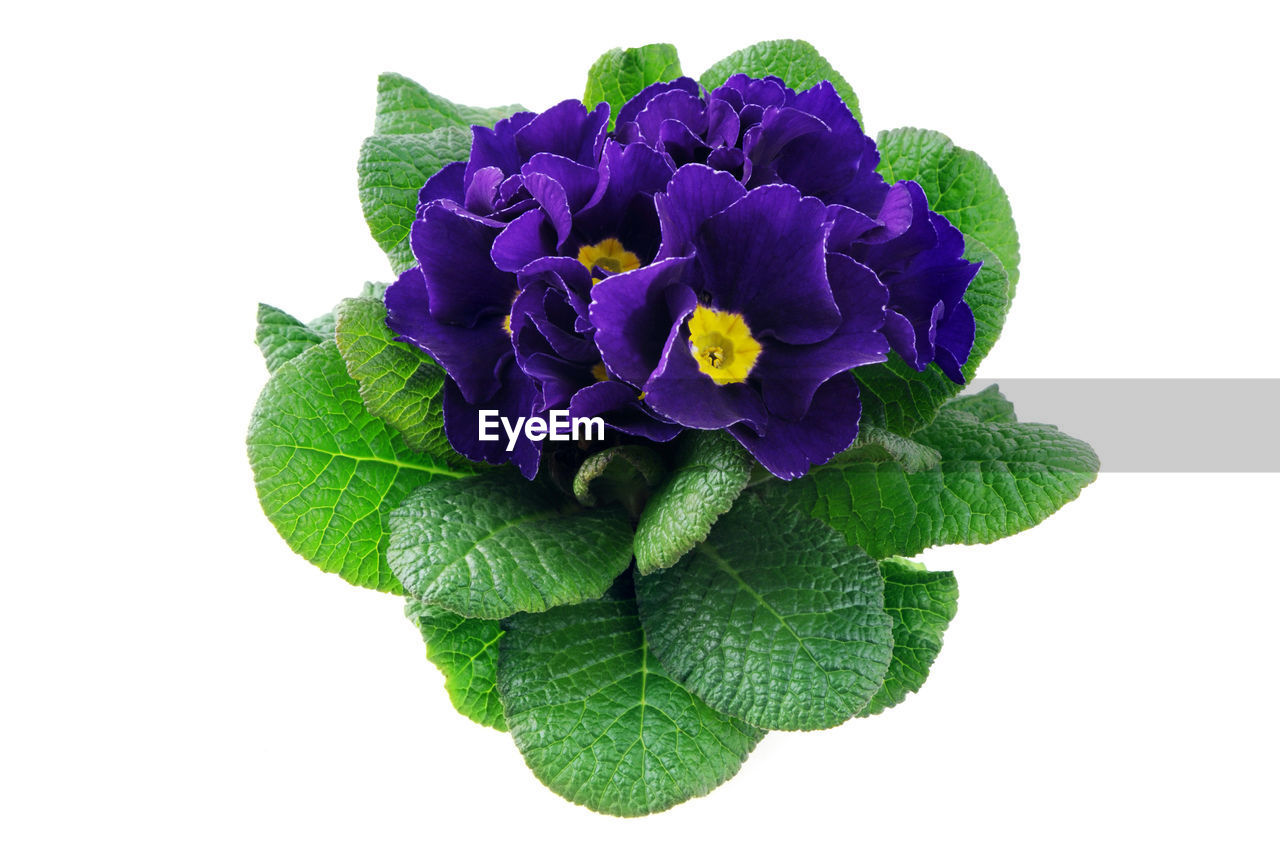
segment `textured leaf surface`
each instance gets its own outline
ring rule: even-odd
[[[410,134],[425,133],[445,127],[467,128],[474,124],[489,126],[523,108],[517,105],[500,106],[491,108],[478,108],[459,105],[432,93],[414,81],[397,73],[385,73],[379,76],[375,125],[375,134]]]
[[[913,180],[922,187],[933,210],[942,214],[967,236],[980,240],[1000,259],[1013,286],[1017,284],[1020,258],[1019,240],[1008,197],[991,168],[977,154],[954,145],[948,137],[935,131],[912,128],[901,128],[880,133],[876,142],[881,154],[879,170],[887,181]]]
[[[471,138],[470,131],[457,126],[445,126],[425,133],[370,136],[362,145],[357,166],[359,195],[366,221],[375,240],[388,256],[394,271],[398,274],[415,265],[408,241],[409,232],[416,215],[419,189],[444,165],[468,158]]]
[[[684,436],[673,472],[649,501],[639,519],[635,534],[635,550],[637,566],[642,575],[672,566],[699,541],[704,540],[718,517],[730,508],[749,480],[752,467],[751,457],[737,442],[723,432],[695,431]]]
[[[709,537],[675,567],[637,580],[637,598],[649,643],[667,671],[710,706],[761,728],[789,730],[830,728],[843,722],[865,707],[881,687],[892,656],[892,621],[883,609],[883,582],[878,564],[829,528],[793,510],[771,510],[748,493],[719,521]]]
[[[621,816],[636,816],[662,811],[688,799],[707,793],[734,775],[764,732],[713,710],[670,677],[650,653],[632,599],[593,601],[536,615],[512,617],[500,646],[498,682],[512,736],[533,773],[558,795],[596,811]]]
[[[574,495],[581,504],[589,506],[618,500],[629,510],[637,504],[642,504],[649,488],[659,483],[665,474],[665,466],[660,456],[650,447],[639,445],[623,445],[611,447],[587,457],[576,473],[573,482]]]
[[[778,506],[795,505],[844,534],[847,540],[877,558],[918,553],[931,545],[988,543],[1035,526],[1075,497],[1097,476],[1098,458],[1088,444],[1064,434],[1051,425],[981,421],[964,411],[944,409],[931,425],[914,434],[914,439],[941,452],[941,463],[925,472],[909,473],[896,461],[832,463],[793,483],[773,482],[764,487]]]
[[[860,427],[857,439],[853,445],[834,459],[835,464],[857,461],[874,461],[893,460],[899,462],[907,472],[919,472],[933,468],[941,460],[941,453],[933,448],[874,425],[863,423]]]
[[[887,362],[858,368],[854,373],[862,388],[863,420],[901,434],[909,434],[932,421],[944,402],[957,394],[963,388],[947,378],[936,365],[931,364],[922,372],[917,372],[895,353],[891,353]],[[974,312],[976,326],[975,341],[969,357],[961,370],[967,384],[1000,335],[1010,304],[1012,288],[1002,265],[992,252],[975,239],[966,239],[966,258],[984,264],[966,291],[965,300]]]
[[[601,102],[608,102],[610,106],[609,129],[613,128],[618,111],[625,102],[652,83],[668,81],[679,77],[682,73],[676,48],[673,44],[657,43],[635,48],[615,48],[600,56],[590,68],[583,100],[590,108]]]
[[[928,572],[921,566],[899,557],[879,562],[884,581],[884,605],[893,622],[893,658],[883,685],[858,716],[871,716],[901,703],[909,694],[917,692],[924,683],[931,667],[942,648],[943,634],[957,612],[958,586],[953,572]]]
[[[502,731],[507,728],[496,686],[496,673],[499,640],[505,632],[498,621],[465,618],[443,609],[410,598],[405,606],[405,614],[418,628],[426,645],[426,657],[445,675],[445,686],[452,703],[459,713],[480,724]]]
[[[349,376],[333,341],[313,346],[279,368],[268,381],[259,398],[250,423],[247,446],[259,499],[268,518],[293,550],[327,572],[336,573],[354,585],[401,593],[400,585],[388,567],[385,558],[390,510],[413,488],[438,478],[464,474],[429,456],[412,452],[392,430],[365,410],[356,382]]]
[[[945,406],[947,409],[969,413],[981,421],[1011,423],[1017,421],[1013,404],[1002,394],[995,383],[979,392],[954,398],[947,402]]]
[[[521,611],[537,611],[600,597],[631,562],[631,529],[622,510],[614,508],[585,511],[575,506],[565,506],[550,489],[503,471],[465,480],[440,480],[414,491],[392,514],[388,561],[409,595],[467,617],[499,619]]]
[[[322,340],[321,334],[293,316],[277,308],[259,303],[258,308],[255,341],[263,356],[269,372],[274,372],[283,364]]]
[[[738,51],[712,65],[700,78],[701,84],[709,90],[720,85],[733,75],[741,72],[753,77],[778,76],[796,91],[802,91],[825,80],[831,82],[856,119],[862,121],[858,100],[851,86],[811,44],[801,40],[782,39],[761,42]]]
[[[470,463],[455,454],[444,433],[443,425],[442,396],[445,373],[426,353],[415,347],[395,340],[394,334],[386,325],[386,308],[381,300],[364,297],[342,301],[337,311],[336,341],[348,372],[358,382],[360,394],[368,410],[398,431],[410,448],[440,457],[451,457],[451,465],[461,469],[473,467]]]

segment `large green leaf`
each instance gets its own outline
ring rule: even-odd
[[[865,707],[881,687],[892,656],[892,621],[884,611],[883,582],[878,564],[826,526],[794,510],[772,511],[748,493],[718,522],[708,538],[675,567],[637,580],[637,598],[649,643],[666,670],[710,706],[761,728],[788,730],[829,728],[843,722]]]
[[[845,463],[857,461],[878,461],[891,460],[899,462],[907,472],[918,472],[933,468],[941,459],[941,455],[937,450],[891,431],[864,422],[860,424],[858,436],[854,444],[835,458],[834,463]]]
[[[863,717],[877,714],[900,703],[910,694],[919,690],[926,680],[931,666],[941,650],[944,632],[957,611],[958,587],[952,572],[928,572],[920,565],[901,558],[893,558],[879,562],[885,583],[884,594],[885,610],[893,620],[893,658],[883,685],[859,715]]]
[[[1078,495],[1097,476],[1098,458],[1089,446],[1049,425],[982,421],[965,411],[944,408],[932,424],[914,434],[913,439],[940,452],[942,461],[930,469],[909,474],[896,460],[831,463],[794,482],[771,482],[764,487],[775,505],[799,507],[844,534],[847,540],[877,558],[918,553],[931,545],[987,543],[1033,527]]]
[[[413,488],[437,479],[466,475],[443,460],[410,451],[398,435],[366,411],[355,381],[348,375],[334,341],[313,346],[282,365],[268,381],[259,398],[250,423],[247,446],[259,498],[267,516],[293,550],[324,570],[335,573],[354,585],[401,593],[400,585],[388,567],[385,558],[390,510]]]
[[[913,180],[922,187],[933,210],[942,214],[966,236],[980,240],[1001,260],[1013,286],[1018,282],[1020,255],[1018,235],[1007,195],[988,164],[977,154],[954,145],[948,137],[935,131],[912,128],[902,128],[879,133],[876,143],[881,155],[879,171],[891,183],[903,180]]]
[[[862,122],[858,99],[851,86],[811,44],[801,40],[782,39],[761,42],[738,51],[714,64],[701,75],[700,83],[708,89],[721,85],[733,74],[744,73],[755,78],[771,75],[780,77],[793,89],[800,91],[824,81],[830,81],[856,119]]]
[[[496,686],[496,672],[499,640],[505,631],[497,620],[469,619],[414,599],[408,599],[404,613],[418,627],[426,646],[426,656],[445,675],[445,686],[452,703],[459,713],[480,724],[502,731],[507,728]]]
[[[642,575],[672,566],[699,541],[704,540],[718,517],[730,508],[749,480],[752,467],[751,456],[735,441],[724,432],[694,431],[683,437],[672,473],[649,501],[639,519],[635,534],[635,550],[637,566]]]
[[[388,562],[409,595],[467,617],[497,619],[522,611],[535,612],[600,597],[631,562],[631,530],[625,514],[620,508],[587,510],[564,504],[550,488],[503,471],[465,480],[440,480],[414,491],[392,512]]]
[[[467,129],[450,125],[422,133],[371,136],[362,143],[357,166],[359,195],[366,221],[375,240],[388,256],[397,275],[415,264],[409,244],[409,232],[416,215],[419,191],[428,179],[447,163],[468,158],[471,136]]]
[[[715,711],[671,678],[649,651],[632,599],[605,599],[512,618],[500,646],[498,684],[512,736],[533,773],[558,795],[596,811],[621,816],[637,816],[665,810],[690,798],[706,794],[734,775],[764,732]]]
[[[321,333],[289,314],[277,308],[260,303],[257,312],[257,325],[255,341],[263,356],[269,372],[274,372],[282,365],[307,349],[323,341]]]
[[[425,133],[445,127],[468,127],[476,124],[488,126],[522,109],[518,104],[489,108],[478,108],[459,105],[432,93],[411,79],[395,73],[384,73],[379,76],[374,134],[412,134]]]
[[[608,102],[610,106],[609,129],[613,128],[620,108],[628,100],[652,83],[670,81],[682,75],[677,49],[672,44],[658,43],[635,48],[615,48],[601,55],[589,70],[583,101],[591,108],[601,102]]]
[[[437,456],[454,455],[443,429],[442,395],[445,373],[427,354],[416,347],[395,340],[395,334],[386,326],[386,307],[380,299],[364,297],[342,301],[337,310],[336,341],[348,372],[358,382],[361,396],[368,410],[395,428],[410,448]],[[452,465],[462,468],[471,465],[458,456]]]
[[[922,372],[917,372],[895,353],[891,353],[887,362],[858,368],[854,373],[862,388],[863,420],[901,434],[909,434],[932,421],[942,404],[963,389],[943,374],[936,364],[931,364]],[[974,313],[976,328],[974,344],[968,359],[961,369],[965,382],[972,380],[980,364],[994,345],[1003,327],[1012,292],[1008,277],[998,258],[976,239],[966,239],[965,257],[983,264],[966,292],[965,300]]]

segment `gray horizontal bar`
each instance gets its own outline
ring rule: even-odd
[[[1104,472],[1280,472],[1280,379],[1014,379],[973,382],[965,395],[995,383],[1015,407],[1019,421],[1050,423],[1071,435],[1089,442],[1098,453]]]

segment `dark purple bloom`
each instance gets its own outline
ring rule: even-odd
[[[962,298],[981,265],[963,259],[964,237],[946,218],[929,210],[923,190],[914,182],[906,181],[893,185],[875,219],[849,207],[833,206],[828,209],[828,251],[844,254],[871,268],[890,291],[884,331],[894,351],[915,369],[922,370],[934,361],[953,382],[964,384],[961,370],[973,345],[976,328],[973,312]]]
[[[856,438],[860,406],[851,368],[884,360],[889,346],[881,332],[888,292],[870,269],[845,255],[825,255],[827,206],[787,185],[768,185],[748,191],[732,174],[690,164],[677,171],[666,191],[655,199],[662,226],[662,243],[656,263],[603,280],[592,291],[591,320],[596,329],[595,341],[611,374],[644,390],[644,401],[657,413],[681,425],[703,429],[726,429],[774,474],[783,478],[796,478],[846,448]]]
[[[698,83],[688,78],[648,86],[620,109],[615,133],[622,142],[641,142],[667,154],[676,166],[700,162],[735,175],[748,189],[772,183],[790,183],[805,195],[867,211],[879,210],[888,186],[875,170],[880,156],[830,82],[823,82],[798,94],[776,77],[753,79],[739,73],[705,95]]]

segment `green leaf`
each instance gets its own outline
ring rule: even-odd
[[[396,135],[377,135],[367,138],[362,145],[357,166],[359,194],[366,221],[374,238],[387,255],[397,275],[415,264],[409,244],[409,232],[416,215],[419,191],[428,179],[448,163],[468,158],[471,138],[468,131],[456,126],[446,126],[425,133]]]
[[[439,478],[465,474],[430,456],[411,452],[391,429],[365,410],[356,382],[348,376],[334,341],[313,346],[278,368],[265,385],[251,419],[246,443],[259,499],[267,516],[291,548],[326,572],[333,572],[355,585],[399,593],[400,587],[385,558],[390,510],[413,488]]]
[[[386,307],[380,299],[362,298],[344,300],[338,307],[336,341],[348,372],[358,382],[360,394],[369,412],[382,419],[398,431],[410,448],[442,458],[449,457],[453,467],[470,470],[474,465],[455,454],[444,433],[443,424],[442,397],[445,372],[429,356],[416,347],[395,340],[395,334],[386,326]]]
[[[498,621],[464,618],[443,609],[411,599],[406,602],[405,614],[418,628],[426,645],[426,657],[444,674],[446,690],[455,709],[461,714],[477,723],[502,731],[507,731],[502,705],[497,693],[496,676],[499,640],[505,632]]]
[[[650,84],[669,81],[681,76],[682,72],[676,48],[673,44],[657,43],[635,48],[615,48],[600,56],[589,70],[583,102],[592,108],[602,101],[610,104],[609,130],[613,129],[617,115],[622,105]]]
[[[315,330],[286,312],[259,302],[257,313],[257,325],[255,341],[265,360],[269,372],[274,372],[282,365],[307,349],[323,340]]]
[[[913,435],[914,440],[939,450],[942,462],[927,471],[909,473],[896,461],[831,463],[792,483],[773,482],[765,486],[774,505],[799,507],[844,534],[847,540],[877,558],[918,553],[932,545],[988,543],[1033,527],[1077,496],[1097,476],[1098,458],[1088,445],[1048,425],[981,421],[966,412],[944,408],[932,424]]]
[[[917,692],[926,680],[931,666],[941,650],[944,632],[957,611],[958,585],[952,572],[927,572],[923,566],[902,558],[893,558],[879,562],[885,584],[884,595],[885,610],[893,620],[893,658],[883,685],[870,702],[857,716],[864,717],[877,714],[902,702],[909,694]]]
[[[899,462],[907,472],[920,472],[933,468],[941,460],[941,454],[935,449],[874,425],[861,423],[857,439],[853,445],[834,459],[837,464],[855,461],[874,461],[893,460]]]
[[[414,491],[392,514],[388,561],[409,595],[467,617],[499,619],[521,611],[535,612],[600,597],[631,560],[631,532],[624,513],[617,509],[582,510],[575,505],[564,505],[548,487],[502,472],[465,480],[440,480]]]
[[[459,105],[432,93],[411,79],[395,73],[384,73],[379,76],[374,134],[413,134],[426,133],[445,127],[459,127],[465,129],[473,125],[491,126],[498,121],[523,109],[518,105],[478,108]]]
[[[696,431],[682,437],[673,473],[649,501],[638,521],[635,536],[636,563],[641,575],[672,566],[697,543],[705,539],[716,519],[731,507],[748,482],[752,468],[752,458],[738,443],[725,433],[712,431]]]
[[[966,412],[985,422],[995,422],[1012,423],[1017,421],[1014,406],[1003,395],[995,383],[977,393],[956,397],[944,404],[946,409]]]
[[[733,776],[764,733],[710,708],[671,678],[649,652],[633,599],[593,601],[540,614],[513,617],[500,646],[498,684],[512,736],[533,773],[555,793],[595,811],[620,816],[637,816],[662,811],[693,797],[704,795]]]
[[[798,92],[824,81],[830,81],[857,121],[862,122],[858,99],[851,86],[811,44],[801,40],[783,39],[758,43],[738,51],[714,64],[700,76],[700,83],[709,90],[722,84],[733,74],[744,73],[752,77],[777,76]]]
[[[901,434],[909,434],[932,421],[944,402],[957,394],[963,387],[948,379],[934,363],[918,373],[895,353],[891,353],[887,362],[858,368],[854,373],[862,388],[863,420]],[[976,326],[975,341],[969,357],[961,370],[966,383],[973,378],[980,364],[994,345],[1002,330],[1012,294],[1007,275],[999,260],[983,245],[975,239],[966,239],[965,257],[983,264],[966,292],[965,300],[974,312]]]
[[[647,498],[649,489],[661,481],[665,473],[665,467],[660,456],[650,447],[639,445],[623,445],[611,447],[590,456],[580,466],[573,480],[574,495],[582,505],[593,506],[600,502],[620,501],[631,512]]]
[[[677,567],[636,580],[640,614],[653,652],[677,680],[712,707],[761,728],[785,730],[820,729],[840,725],[866,706],[882,685],[892,657],[892,619],[884,612],[883,581],[877,563],[820,523],[793,510],[773,511],[748,494]]]
[[[1017,284],[1020,258],[1019,241],[1008,197],[992,170],[980,156],[953,144],[949,138],[938,132],[913,128],[902,128],[879,133],[876,144],[882,156],[878,170],[891,183],[903,180],[913,180],[922,187],[933,210],[942,214],[966,236],[980,240],[1000,259],[1013,286]]]

